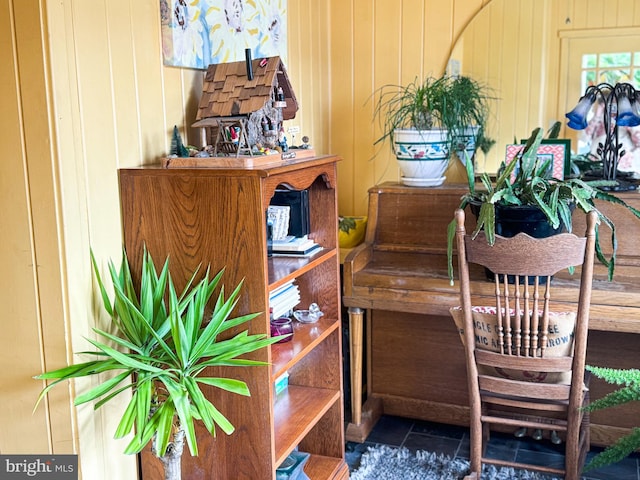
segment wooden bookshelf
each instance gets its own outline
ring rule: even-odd
[[[132,272],[138,272],[144,245],[159,263],[169,256],[172,275],[178,289],[184,285],[195,268],[210,265],[213,273],[225,268],[223,279],[227,293],[244,279],[243,291],[234,315],[261,312],[249,325],[250,333],[269,333],[269,292],[293,279],[298,286],[301,298],[300,309],[315,301],[325,313],[316,324],[300,324],[294,321],[294,336],[291,342],[277,344],[255,353],[250,357],[270,363],[263,367],[209,369],[207,376],[227,376],[247,381],[251,397],[241,397],[211,388],[204,393],[237,429],[229,436],[219,431],[213,438],[203,429],[198,430],[199,457],[191,457],[186,450],[183,456],[183,477],[190,479],[275,479],[277,466],[296,448],[312,454],[304,469],[311,479],[348,479],[348,469],[345,463],[339,268],[337,228],[336,156],[324,156],[258,168],[167,168],[145,167],[119,170],[121,203],[125,249],[132,260]],[[268,257],[265,219],[267,208],[276,188],[309,189],[310,236],[324,248],[309,258]],[[146,448],[140,457],[142,480],[163,479],[161,463]],[[274,381],[285,372],[289,373],[289,387],[275,395]]]

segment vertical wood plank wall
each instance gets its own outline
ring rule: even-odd
[[[93,335],[91,328],[106,324],[95,305],[88,249],[93,248],[103,270],[108,259],[119,261],[121,240],[117,168],[156,163],[168,150],[173,126],[177,124],[186,140],[197,144],[200,133],[191,129],[202,86],[202,71],[162,66],[158,0],[0,0],[0,138],[5,154],[0,165],[0,228],[2,232],[0,296],[3,347],[0,356],[4,372],[0,381],[0,453],[80,453],[83,479],[136,479],[135,458],[123,455],[124,442],[111,439],[124,401],[93,411],[92,407],[72,407],[73,396],[92,385],[79,381],[74,388],[58,387],[35,413],[31,412],[41,384],[31,379],[34,374],[79,360],[73,352],[89,349],[84,337]],[[444,71],[454,40],[473,16],[489,0],[288,0],[288,70],[302,109],[289,125],[298,125],[319,152],[337,153],[345,159],[339,164],[339,207],[342,214],[366,214],[367,189],[378,182],[399,177],[386,145],[376,158],[373,143],[380,131],[372,122],[372,93],[384,83],[403,83],[428,74],[439,75]],[[574,28],[640,24],[640,6],[633,0],[530,0],[545,3],[549,16],[561,24],[570,10]],[[525,59],[532,52],[522,51],[517,55]],[[538,108],[539,102],[531,101],[530,110]]]
[[[453,41],[472,17],[487,1],[483,0],[458,0],[447,2],[432,0],[406,0],[397,2],[382,0],[331,0],[331,53],[330,144],[331,150],[347,160],[339,165],[339,205],[341,214],[366,214],[367,190],[376,183],[399,179],[399,172],[387,144],[372,145],[380,134],[379,125],[373,121],[374,102],[371,95],[384,84],[405,84],[415,78],[429,75],[440,76],[444,70]]]

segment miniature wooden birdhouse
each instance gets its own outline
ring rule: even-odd
[[[252,155],[252,148],[275,148],[278,144],[278,135],[282,127],[282,121],[294,118],[299,107],[284,65],[279,56],[229,63],[213,64],[208,67],[203,86],[203,94],[199,104],[196,121],[192,126],[204,128],[205,143],[214,147],[214,156],[223,155]]]

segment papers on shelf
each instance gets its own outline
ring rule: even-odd
[[[272,231],[273,241],[278,241],[287,238],[289,228],[290,210],[290,206],[280,206],[270,205],[268,208],[267,215],[268,221],[271,222],[273,229]]]
[[[306,236],[300,237],[296,237],[288,236],[281,240],[274,240],[272,243],[272,250],[274,255],[284,255],[307,256],[312,254],[321,249],[321,246]]]
[[[298,286],[294,284],[292,280],[270,292],[269,295],[269,306],[272,311],[273,318],[278,318],[286,315],[300,303],[300,292]]]

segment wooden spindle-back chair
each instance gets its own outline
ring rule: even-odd
[[[464,231],[464,210],[457,210],[455,214],[457,221],[456,242],[457,248],[461,306],[451,311],[460,329],[465,348],[470,406],[471,456],[471,478],[480,478],[482,463],[530,469],[563,476],[571,480],[578,479],[589,447],[589,415],[580,408],[588,401],[588,390],[585,384],[585,361],[593,271],[596,213],[588,214],[586,235],[582,237],[565,233],[542,239],[535,239],[523,233],[511,238],[496,237],[496,243],[490,247],[482,231],[474,239]],[[565,468],[504,461],[484,457],[491,429],[522,428],[536,429],[565,442]],[[553,274],[570,267],[580,267],[580,288],[577,302],[553,303]],[[480,298],[470,289],[469,264],[479,264],[494,273],[495,296]],[[552,310],[552,306],[562,305],[562,313]]]

